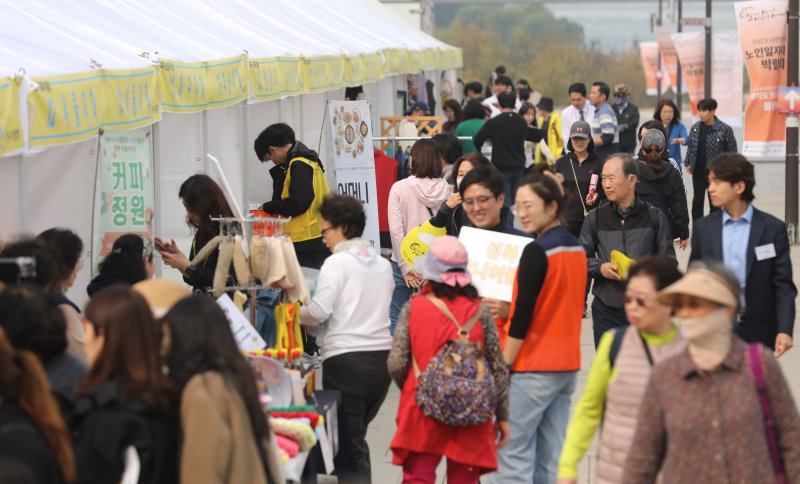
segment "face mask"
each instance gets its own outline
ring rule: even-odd
[[[718,367],[725,358],[730,350],[732,340],[731,336],[733,328],[731,318],[726,308],[720,308],[703,317],[678,319],[681,334],[688,342],[689,353],[696,366],[702,370],[711,371]]]
[[[462,180],[463,182],[464,177],[463,176],[461,177],[457,177],[456,180],[456,188],[460,188],[461,184]]]

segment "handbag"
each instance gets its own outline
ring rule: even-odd
[[[777,484],[788,484],[783,460],[779,448],[775,420],[767,393],[765,369],[763,359],[763,346],[759,343],[748,344],[746,350],[746,358],[749,369],[755,383],[761,408],[763,413],[767,440],[769,451],[773,466]]]

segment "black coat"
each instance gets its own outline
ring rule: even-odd
[[[78,473],[78,482],[82,484],[107,484],[119,482],[124,470],[126,449],[134,446],[141,464],[139,484],[170,484],[178,482],[178,450],[177,427],[174,421],[149,410],[142,401],[134,397],[123,401],[114,380],[103,385],[79,402],[75,412],[74,449]]]
[[[680,172],[674,168],[670,162],[661,159],[661,170],[655,171],[645,162],[640,160],[638,180],[636,187],[636,192],[639,198],[662,210],[667,217],[673,239],[677,238],[684,240],[689,239],[689,216],[686,192]]]
[[[793,281],[788,238],[784,222],[773,216],[754,208],[746,254],[745,312],[743,322],[735,327],[737,334],[748,342],[760,342],[773,349],[777,333],[793,334],[797,290]],[[696,221],[692,232],[690,261],[697,260],[714,260],[724,263],[722,237],[722,209]],[[757,260],[755,248],[773,243],[775,256]]]
[[[34,482],[38,484],[62,484],[64,480],[55,455],[42,434],[30,419],[18,406],[8,403],[0,403],[0,458],[5,459],[0,462],[0,483],[13,483]]]

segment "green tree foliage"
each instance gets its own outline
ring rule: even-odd
[[[583,82],[589,87],[593,81],[603,80],[611,86],[622,81],[631,87],[633,100],[655,105],[655,98],[645,98],[645,82],[638,46],[633,46],[625,51],[607,52],[594,45],[587,45],[581,26],[568,20],[556,18],[548,9],[541,5],[517,6],[496,6],[476,5],[441,12],[446,25],[441,25],[438,9],[436,36],[443,41],[461,47],[464,52],[464,66],[462,78],[466,82],[475,80],[485,83],[497,65],[504,65],[512,79],[526,78],[535,90],[554,99],[558,106],[566,106],[568,102],[567,87],[574,82]]]

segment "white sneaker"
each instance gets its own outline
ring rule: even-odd
[[[301,363],[304,368],[319,368],[321,365],[320,357],[318,352],[315,352],[312,356],[304,352],[301,357]]]

